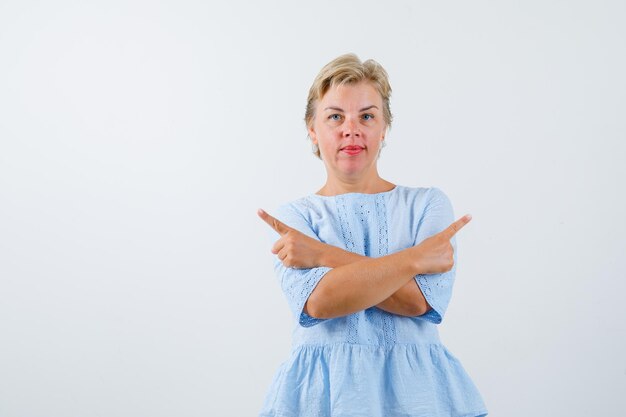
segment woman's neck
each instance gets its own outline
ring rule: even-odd
[[[333,196],[348,193],[360,193],[371,194],[388,191],[396,186],[392,183],[385,180],[378,176],[374,178],[368,179],[344,179],[328,177],[326,183],[316,194],[324,196]]]

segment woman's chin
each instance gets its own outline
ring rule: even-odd
[[[355,177],[357,178],[364,175],[367,171],[366,166],[362,161],[346,161],[344,160],[337,164],[334,171],[340,175],[346,177]]]

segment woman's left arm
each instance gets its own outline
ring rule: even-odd
[[[413,317],[422,315],[430,311],[430,307],[415,280],[411,280],[389,297],[380,303],[375,306],[392,314]],[[367,258],[364,256],[350,252],[334,246],[322,244],[326,246],[321,253],[320,266],[325,266],[333,268],[349,264]]]
[[[273,246],[272,253],[276,254],[286,267],[309,268],[323,266],[334,268],[350,264],[362,260],[366,257],[316,240],[286,225],[267,213],[261,210],[258,215],[282,237]],[[423,315],[431,309],[415,280],[411,280],[385,300],[375,306],[381,309],[397,315],[413,317]]]

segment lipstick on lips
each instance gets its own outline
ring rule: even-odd
[[[359,146],[345,146],[347,147],[341,148],[341,151],[353,156],[358,154],[365,148],[363,148]]]

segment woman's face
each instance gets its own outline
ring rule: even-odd
[[[348,84],[330,88],[324,96],[317,103],[315,116],[312,125],[309,129],[309,134],[313,142],[319,146],[321,156],[326,166],[329,175],[334,175],[342,177],[357,178],[376,172],[376,163],[380,147],[386,131],[386,124],[383,117],[383,104],[382,97],[371,83],[365,81],[355,84]]]

